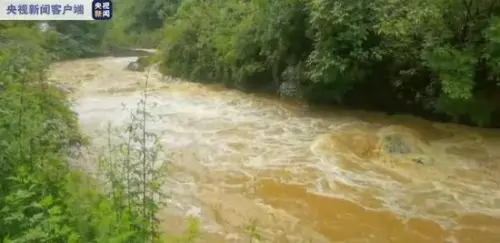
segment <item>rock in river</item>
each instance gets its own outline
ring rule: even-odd
[[[125,69],[126,70],[140,72],[142,72],[146,69],[144,67],[139,64],[139,62],[135,61],[131,62],[130,62]]]
[[[380,129],[378,134],[379,138],[379,144],[378,146],[381,153],[389,155],[393,157],[409,160],[419,164],[429,164],[433,161],[431,157],[427,156],[425,152],[428,150],[429,145],[424,138],[414,131],[408,128],[403,127],[399,126],[391,126]]]
[[[126,68],[124,69],[127,70],[132,71],[141,72],[145,71],[147,67],[148,67],[154,63],[154,58],[153,58],[150,56],[140,56],[142,57],[138,57],[136,61],[130,62]]]
[[[430,151],[430,146],[422,136],[411,129],[400,126],[389,126],[382,128],[375,134],[366,129],[359,127],[355,129],[342,129],[329,133],[318,136],[311,147],[312,152],[320,151],[330,153],[336,156],[354,156],[369,161],[383,161],[394,164],[418,164],[422,165],[431,164],[433,161]]]

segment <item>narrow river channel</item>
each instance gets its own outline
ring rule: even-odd
[[[169,177],[165,187],[170,197],[164,213],[164,228],[170,231],[183,230],[186,215],[199,216],[204,233],[200,242],[246,242],[245,227],[251,219],[256,219],[265,242],[307,242],[384,243],[388,242],[415,243],[500,243],[500,131],[429,122],[409,116],[388,116],[384,114],[336,109],[324,110],[309,108],[305,105],[260,95],[248,94],[219,87],[178,81],[161,77],[157,72],[151,72],[148,80],[150,85],[149,110],[157,119],[151,120],[147,127],[159,135],[171,161]],[[115,125],[126,124],[129,115],[122,105],[133,107],[140,98],[147,73],[125,71],[124,67],[136,58],[113,58],[109,57],[56,63],[53,68],[51,79],[74,87],[74,110],[79,114],[81,126],[94,140],[94,147],[104,146],[107,126],[110,121]],[[380,151],[380,137],[393,133],[404,134],[406,141],[421,152],[411,157],[395,157]]]

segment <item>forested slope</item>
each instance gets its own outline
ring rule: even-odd
[[[242,89],[275,92],[282,91],[283,95],[303,98],[311,102],[323,104],[340,104],[351,107],[397,112],[411,113],[433,119],[485,126],[500,126],[500,2],[493,0],[414,0],[409,1],[393,0],[336,0],[332,1],[310,0],[271,1],[261,0],[242,1],[238,0],[214,1],[191,0],[177,1],[148,0],[139,4],[125,1],[121,10],[129,18],[118,25],[128,33],[140,33],[144,36],[155,37],[157,42],[162,42],[162,71],[167,74],[204,82],[219,82]],[[115,34],[119,28],[114,25]]]

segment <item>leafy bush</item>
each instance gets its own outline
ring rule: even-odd
[[[40,242],[105,243],[131,243],[160,242],[161,238],[156,217],[161,197],[157,170],[151,166],[155,161],[156,148],[148,150],[144,149],[151,136],[144,130],[130,135],[143,146],[131,152],[130,148],[121,158],[129,162],[129,170],[123,175],[120,170],[105,174],[105,181],[97,180],[72,168],[68,162],[68,156],[71,148],[84,140],[78,130],[77,119],[63,93],[46,83],[47,70],[52,60],[63,57],[75,57],[84,55],[86,51],[69,52],[74,49],[60,49],[59,42],[53,42],[55,36],[59,36],[63,33],[48,32],[42,33],[36,30],[36,25],[29,24],[14,24],[1,26],[0,35],[3,47],[0,51],[0,104],[0,170],[2,174],[0,181],[0,241],[6,243]],[[130,125],[139,129],[145,123],[146,115]],[[127,183],[118,185],[116,178],[126,174]],[[113,160],[102,165],[103,172],[108,172],[109,165],[113,166]],[[98,42],[88,41],[88,46],[97,46]],[[110,151],[118,156],[120,151]]]
[[[293,81],[300,90],[300,96],[310,101],[324,103],[342,103],[358,107],[379,109],[394,112],[412,112],[429,117],[446,116],[459,122],[498,126],[500,121],[500,105],[497,98],[500,93],[500,74],[498,70],[500,5],[490,0],[443,1],[413,1],[365,0],[357,1],[337,0],[328,2],[312,0],[272,1],[257,0],[247,1],[216,1],[184,0],[165,26],[165,35],[162,47],[162,73],[194,80],[226,83],[230,86],[249,89],[278,91],[281,83]]]
[[[181,1],[182,0],[146,0],[139,3],[137,1],[129,0],[123,0],[116,7],[113,21],[109,24],[107,32],[105,36],[105,45],[110,46],[130,47],[135,48],[139,47],[146,48],[157,48],[163,37],[163,26],[175,12]]]

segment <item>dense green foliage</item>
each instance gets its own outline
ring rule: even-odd
[[[169,18],[169,16],[173,16],[181,0],[171,0],[167,1],[161,0],[145,0],[140,2],[128,0],[122,0],[120,4],[116,4],[116,13],[114,18],[109,27],[106,37],[106,43],[109,45],[124,47],[132,47],[157,48],[162,39],[163,35],[162,27]]]
[[[82,22],[76,21],[70,24],[60,21],[53,21],[48,23],[52,26],[51,36],[49,38],[49,45],[45,48],[51,53],[56,54],[56,57],[65,59],[70,58],[76,58],[96,56],[107,50],[103,46],[104,39],[108,28],[109,23],[95,22]]]
[[[156,216],[159,206],[160,191],[158,185],[158,173],[150,167],[155,158],[156,150],[141,149],[135,152],[130,146],[121,146],[126,156],[120,157],[120,151],[110,148],[108,157],[103,157],[104,181],[99,181],[73,168],[69,162],[71,149],[85,141],[78,131],[76,117],[70,109],[64,93],[46,82],[48,68],[51,62],[61,58],[80,57],[99,48],[100,43],[99,38],[90,36],[80,38],[83,33],[100,32],[99,26],[89,23],[76,23],[58,22],[55,29],[43,33],[37,30],[36,25],[32,23],[1,23],[0,28],[0,88],[0,196],[0,243],[37,243],[41,242],[104,243],[131,243],[160,242],[160,233]],[[145,136],[133,132],[134,140],[144,147],[147,141],[146,132],[139,129],[144,120],[134,119],[133,126]],[[129,164],[128,170],[120,171],[107,170],[108,166],[118,164]]]
[[[132,23],[129,28],[141,31],[153,29],[158,30],[160,23],[164,22],[164,43],[162,47],[162,71],[167,74],[198,81],[217,82],[244,89],[277,92],[284,87],[290,87],[286,91],[315,103],[344,105],[395,112],[408,112],[434,118],[480,125],[500,125],[500,55],[500,2],[493,0],[377,0],[373,1],[361,0],[354,1],[344,0],[323,1],[317,0],[300,0],[278,1],[254,0],[245,1],[235,0],[220,1],[184,0],[179,5],[178,1],[157,0],[129,13]],[[164,16],[148,18],[150,11]]]
[[[196,242],[199,237],[199,227],[196,219],[190,219],[186,235],[165,235],[165,230],[159,227],[161,223],[157,217],[165,198],[162,187],[166,169],[159,162],[166,160],[159,154],[162,150],[156,135],[146,130],[146,122],[151,116],[146,109],[147,87],[141,100],[135,109],[130,110],[130,122],[125,127],[114,130],[110,123],[108,138],[109,146],[103,150],[99,161],[81,161],[74,155],[81,146],[89,145],[88,139],[82,136],[78,129],[76,114],[72,112],[65,93],[54,84],[47,81],[50,63],[63,59],[87,57],[100,54],[106,44],[106,33],[112,30],[108,24],[85,22],[50,22],[50,28],[44,31],[39,30],[39,23],[29,22],[5,22],[0,25],[0,134],[0,243],[37,243],[41,242],[92,243],[141,243],[168,242],[187,243]],[[156,56],[139,58],[139,63],[146,66],[156,60]],[[94,167],[98,169],[97,174],[90,173],[84,167]],[[250,240],[259,236],[254,225]]]
[[[55,60],[92,56],[107,47],[132,46],[155,47],[161,42],[161,72],[199,82],[218,82],[244,90],[274,92],[322,104],[336,104],[395,112],[409,112],[423,116],[485,126],[500,126],[500,2],[493,0],[355,0],[294,0],[282,1],[248,0],[203,1],[199,0],[149,0],[141,2],[123,0],[118,6],[116,19],[110,23],[70,22],[52,22],[49,31],[39,31],[35,22],[4,22],[0,24],[0,199],[0,242],[103,242],[156,242],[160,239],[156,214],[160,205],[157,200],[161,195],[158,171],[153,168],[157,150],[145,150],[148,133],[140,128],[147,116],[145,109],[132,116],[128,136],[121,141],[137,141],[136,146],[128,143],[112,148],[102,162],[106,183],[94,179],[71,168],[68,162],[69,149],[84,141],[77,128],[77,122],[63,93],[46,82],[48,66]]]

